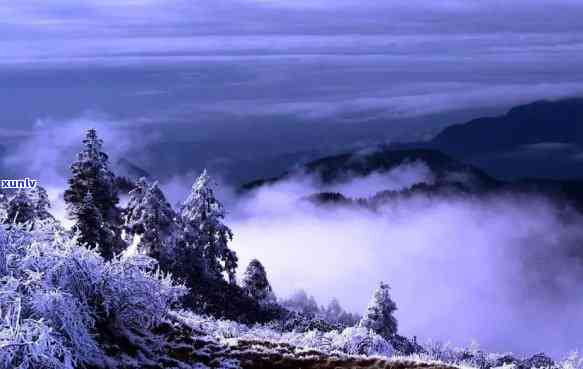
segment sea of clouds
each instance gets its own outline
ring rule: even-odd
[[[366,197],[386,189],[395,190],[406,189],[416,183],[432,183],[435,179],[430,169],[423,162],[411,162],[384,173],[374,173],[365,177],[353,177],[349,172],[343,182],[324,184],[304,173],[242,195],[219,182],[218,195],[228,210],[227,222],[235,234],[232,247],[240,257],[241,272],[253,257],[264,263],[277,295],[283,298],[303,287],[323,305],[335,296],[350,311],[363,312],[374,289],[381,280],[389,283],[398,308],[397,316],[402,334],[416,336],[421,340],[438,340],[464,346],[476,339],[487,350],[526,352],[530,353],[543,351],[558,355],[583,347],[583,296],[579,291],[583,275],[583,265],[577,255],[583,242],[583,219],[575,211],[563,208],[541,196],[508,193],[500,195],[431,197],[420,194],[389,202],[374,212],[364,208],[319,206],[300,199],[308,195],[323,191],[340,192],[351,197]],[[39,131],[23,144],[17,154],[8,157],[4,164],[27,170],[22,174],[39,180],[49,191],[55,215],[69,225],[62,198],[68,174],[67,168],[80,148],[83,129],[90,123],[98,128],[113,162],[152,139],[129,135],[121,124],[92,119],[79,119],[62,125],[39,121]],[[193,172],[160,183],[173,206],[184,199],[197,174]]]
[[[324,304],[335,296],[352,311],[363,312],[375,287],[381,280],[390,283],[398,309],[397,315],[402,333],[424,340],[437,340],[467,346],[473,339],[489,350],[535,353],[543,350],[557,355],[583,346],[583,296],[577,291],[583,277],[583,263],[574,256],[583,241],[582,217],[573,211],[562,209],[544,197],[506,194],[481,196],[428,197],[421,194],[389,202],[375,212],[363,208],[319,206],[299,199],[311,193],[333,190],[355,197],[371,196],[381,189],[399,190],[420,182],[430,183],[433,177],[425,164],[412,163],[383,174],[377,173],[332,186],[324,185],[303,176],[260,189],[234,203],[228,220],[235,234],[234,244],[243,265],[252,258],[258,258],[265,264],[276,293],[284,297],[302,287]]]

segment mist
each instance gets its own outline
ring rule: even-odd
[[[105,115],[93,112],[87,112],[77,118],[65,120],[46,118],[36,120],[32,131],[28,134],[2,158],[0,167],[6,168],[9,173],[16,177],[28,177],[38,180],[38,184],[46,189],[51,203],[51,213],[67,227],[73,224],[67,215],[63,194],[67,186],[67,180],[70,175],[70,167],[81,148],[83,139],[86,129],[95,128],[103,141],[113,170],[118,175],[127,175],[126,170],[119,165],[119,160],[128,158],[132,150],[143,150],[146,145],[158,138],[157,132],[153,130],[142,132],[130,129],[127,122],[115,120]]]
[[[374,289],[381,279],[389,283],[399,309],[397,313],[401,334],[418,337],[420,341],[433,340],[466,346],[474,339],[486,350],[531,353],[544,351],[558,356],[583,346],[580,333],[583,328],[583,296],[576,291],[583,277],[582,262],[574,256],[583,239],[580,215],[568,209],[562,209],[544,197],[506,194],[476,197],[464,196],[438,198],[419,195],[394,201],[373,212],[364,208],[319,206],[298,199],[315,192],[331,190],[315,181],[302,176],[255,191],[237,202],[228,218],[235,235],[233,246],[240,257],[241,270],[251,258],[258,258],[265,266],[278,298],[285,298],[298,288],[304,288],[323,305],[336,296],[347,309],[360,313],[364,311]],[[379,191],[382,182],[387,189],[399,190],[417,182],[430,182],[426,166],[415,162],[387,173],[345,182],[332,189],[355,196],[369,196]]]
[[[236,235],[231,246],[239,256],[241,273],[252,258],[258,258],[264,265],[278,297],[285,298],[299,288],[305,289],[323,305],[336,296],[345,308],[358,313],[363,312],[377,283],[382,280],[389,283],[399,309],[397,313],[401,334],[418,337],[419,341],[436,340],[466,346],[474,339],[486,350],[525,353],[544,351],[559,356],[571,350],[583,348],[583,296],[577,292],[583,277],[583,265],[577,257],[579,244],[583,243],[582,218],[577,212],[560,207],[542,196],[504,194],[484,196],[427,197],[420,195],[399,199],[385,205],[375,212],[363,208],[319,206],[300,199],[310,194],[323,191],[338,192],[354,198],[371,196],[382,190],[403,190],[417,183],[433,183],[435,177],[426,164],[417,161],[408,163],[385,173],[375,173],[361,178],[347,172],[344,182],[324,184],[305,173],[241,196],[219,176],[215,176],[218,196],[228,210],[227,223]],[[84,126],[97,127],[113,162],[148,143],[148,136],[140,139],[125,130],[123,123],[91,117],[51,125],[50,121],[39,122],[36,133],[20,146],[18,155],[8,156],[6,163],[47,188],[52,204],[52,213],[66,225],[70,225],[62,199],[69,167],[79,149]],[[161,186],[173,207],[184,200],[198,173],[193,171],[161,181]]]

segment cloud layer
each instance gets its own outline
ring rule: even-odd
[[[583,299],[577,292],[583,277],[583,265],[577,255],[577,245],[583,242],[580,215],[558,207],[547,199],[534,196],[509,196],[430,198],[419,195],[387,204],[377,214],[363,209],[320,208],[297,199],[318,191],[338,191],[354,197],[366,197],[384,189],[399,190],[420,182],[432,183],[433,175],[424,163],[414,162],[390,171],[325,186],[305,175],[258,191],[254,196],[239,198],[224,185],[219,194],[230,212],[228,222],[235,234],[234,248],[240,256],[242,268],[253,258],[258,258],[265,264],[276,291],[281,298],[300,288],[305,288],[324,304],[334,296],[356,313],[363,311],[378,280],[390,282],[399,308],[398,316],[403,334],[463,344],[475,339],[489,350],[528,352],[544,351],[559,354],[583,347],[581,312],[583,308]],[[67,167],[80,147],[82,128],[97,127],[113,160],[140,149],[150,141],[144,135],[132,136],[123,123],[89,117],[65,122],[39,122],[35,135],[19,149],[20,154],[7,158],[11,168],[23,170],[18,174],[41,180],[40,184],[48,188],[56,216],[65,220],[63,203],[60,197],[66,181]],[[197,173],[179,176],[161,184],[173,205],[184,198]]]
[[[350,132],[353,136],[369,131],[368,139],[411,140],[428,137],[445,124],[459,123],[458,116],[438,119],[430,115],[464,111],[498,113],[511,106],[544,98],[556,98],[583,94],[583,27],[579,21],[583,15],[583,3],[573,0],[463,1],[459,0],[365,1],[219,0],[210,1],[162,0],[87,1],[77,4],[63,0],[28,0],[6,3],[0,11],[0,71],[3,87],[4,122],[0,137],[19,137],[39,119],[49,116],[59,120],[79,116],[88,108],[136,125],[149,124],[167,128],[170,137],[178,125],[200,126],[200,130],[177,134],[181,140],[198,140],[219,125],[221,135],[245,135],[247,127],[236,133],[229,126],[284,127],[264,140],[275,140],[279,134],[301,141],[307,135],[299,126],[312,123],[361,124]],[[422,123],[410,128],[413,123],[394,121],[424,118]],[[371,126],[385,126],[382,138]],[[295,144],[281,151],[296,150]]]
[[[442,33],[485,32],[514,32],[518,31],[539,32],[543,29],[547,32],[571,32],[582,29],[577,21],[582,13],[581,3],[574,0],[519,0],[511,4],[497,0],[477,1],[450,0],[438,2],[427,0],[379,2],[372,0],[357,1],[353,0],[336,1],[328,0],[303,1],[291,0],[221,0],[192,2],[185,0],[145,0],[103,1],[91,0],[76,4],[63,0],[36,1],[24,0],[3,7],[1,14],[8,21],[2,26],[14,30],[24,30],[41,34],[45,38],[65,35],[70,38],[100,35],[138,35],[161,34],[168,35],[201,34],[335,34],[341,31],[351,30],[353,34],[380,33]]]
[[[297,199],[322,188],[304,178],[261,189],[254,196],[241,201],[229,217],[236,236],[234,246],[244,264],[256,256],[264,263],[277,293],[283,298],[298,288],[305,288],[323,303],[336,296],[342,304],[357,312],[363,311],[376,284],[381,279],[391,284],[399,310],[397,315],[403,334],[465,345],[475,338],[485,349],[529,353],[544,351],[557,355],[583,347],[581,311],[583,300],[577,290],[583,275],[582,263],[572,255],[583,239],[579,215],[559,209],[549,200],[533,196],[504,195],[477,197],[428,198],[420,195],[390,203],[377,213],[351,208],[318,208]],[[378,177],[372,186],[368,180],[355,180],[336,188],[362,195],[376,192],[382,179],[387,188],[405,188],[413,180],[430,181],[423,166],[409,166]]]

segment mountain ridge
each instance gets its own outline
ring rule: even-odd
[[[442,179],[448,174],[454,172],[463,172],[477,178],[480,183],[487,186],[493,186],[497,184],[497,180],[477,168],[460,162],[439,151],[425,148],[415,149],[396,150],[388,146],[379,146],[378,148],[366,151],[355,151],[337,155],[327,156],[307,163],[289,170],[277,176],[264,179],[255,180],[244,184],[240,187],[240,191],[244,192],[268,185],[300,175],[312,175],[324,184],[342,182],[354,177],[364,177],[371,174],[387,172],[401,165],[418,161],[423,162],[436,176],[438,180]]]
[[[512,108],[504,115],[477,118],[465,123],[452,125],[444,129],[431,140],[429,146],[443,151],[450,154],[464,155],[488,152],[496,152],[518,146],[549,142],[583,145],[583,98],[571,98],[556,101],[542,100]]]

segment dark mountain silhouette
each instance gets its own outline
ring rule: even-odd
[[[260,179],[243,185],[240,189],[244,191],[275,183],[299,175],[310,175],[317,179],[323,184],[340,183],[356,177],[364,177],[373,173],[387,172],[405,163],[420,161],[426,164],[436,176],[437,181],[444,181],[453,173],[463,173],[474,179],[474,183],[484,187],[496,186],[497,181],[482,171],[471,166],[461,163],[438,151],[426,149],[395,150],[385,146],[380,146],[379,148],[366,151],[359,151],[325,157],[295,168],[279,176],[267,179]]]
[[[383,191],[368,199],[351,199],[340,193],[306,193],[304,199],[318,204],[352,206],[365,206],[374,208],[392,199],[420,194],[432,196],[488,195],[494,193],[506,193],[518,195],[535,194],[543,195],[567,206],[572,206],[583,212],[583,180],[575,179],[568,180],[529,178],[512,181],[498,180],[480,169],[452,158],[440,151],[428,149],[415,149],[397,150],[383,145],[375,150],[361,151],[325,157],[294,168],[276,177],[249,182],[240,188],[241,192],[251,191],[262,186],[271,185],[301,175],[311,175],[323,184],[339,183],[358,177],[364,177],[373,173],[381,173],[389,171],[403,164],[418,161],[424,162],[435,175],[435,183],[429,184],[421,183],[400,191]]]
[[[583,98],[572,98],[555,101],[540,101],[515,107],[502,116],[479,118],[468,122],[447,127],[431,141],[392,145],[365,157],[364,161],[352,160],[358,153],[351,153],[327,157],[314,161],[276,177],[247,183],[242,189],[249,189],[268,183],[277,181],[301,171],[311,174],[317,174],[323,182],[339,180],[348,173],[363,176],[373,172],[386,171],[399,164],[405,159],[425,161],[431,169],[438,173],[451,170],[453,165],[459,169],[473,171],[480,179],[485,172],[496,178],[504,180],[521,180],[525,178],[545,178],[559,180],[583,179]],[[549,183],[542,185],[538,182],[537,187],[548,187]]]
[[[516,179],[527,177],[566,179],[583,177],[583,98],[572,98],[558,101],[540,101],[512,108],[506,115],[474,119],[468,122],[447,127],[432,140],[425,143],[413,143],[395,146],[401,148],[429,148],[439,150],[457,159],[476,166],[499,178]]]
[[[118,176],[122,176],[137,179],[143,177],[150,178],[151,176],[147,171],[125,158],[121,158],[116,161],[115,169]]]
[[[368,198],[351,198],[339,193],[324,192],[307,195],[301,199],[317,205],[328,206],[356,206],[375,210],[392,201],[409,198],[418,195],[444,199],[451,198],[488,196],[495,194],[506,194],[515,196],[542,195],[553,200],[562,207],[572,207],[583,213],[583,181],[570,181],[529,179],[515,182],[499,182],[494,186],[481,187],[469,186],[460,182],[440,182],[433,184],[420,183],[406,189],[396,191],[390,190],[380,192]]]
[[[485,153],[500,152],[526,145],[534,145],[544,143],[554,143],[578,145],[583,145],[583,98],[554,101],[540,101],[512,108],[506,115],[496,117],[478,118],[464,124],[454,125],[446,128],[432,140],[432,146],[450,154],[461,155],[469,155]]]

